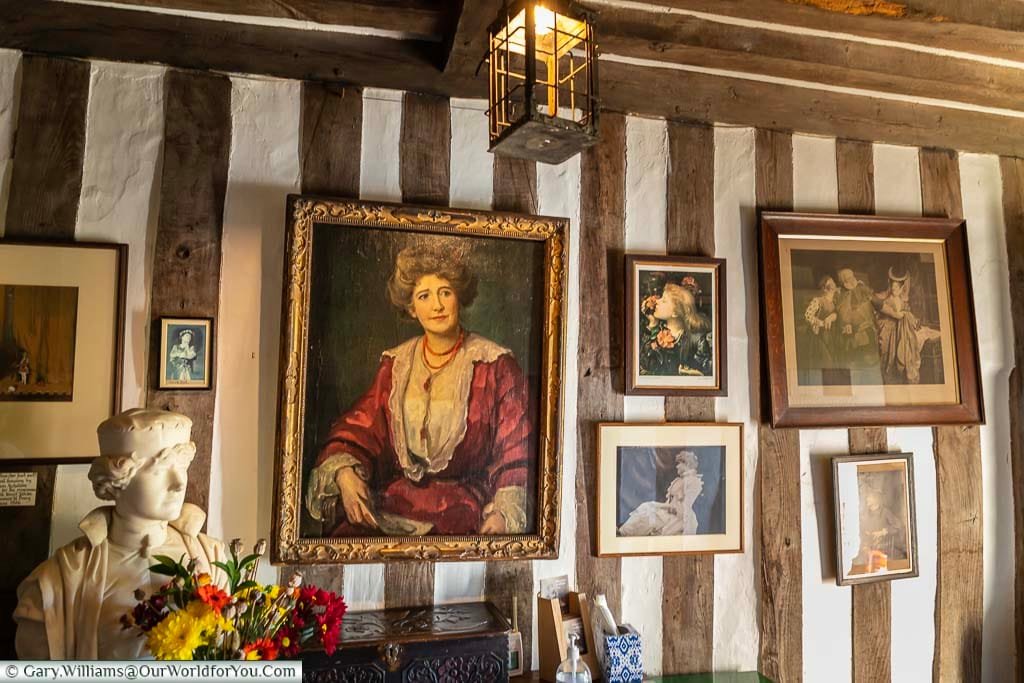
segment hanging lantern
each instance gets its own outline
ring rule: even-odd
[[[517,0],[506,4],[498,18],[489,30],[489,110],[490,152],[553,164],[561,163],[597,141],[597,59],[594,31],[591,14],[573,4],[550,0]]]

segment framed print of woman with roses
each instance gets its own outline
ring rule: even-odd
[[[564,220],[475,211],[292,197],[288,230],[281,397],[273,553],[276,561],[295,563],[375,561],[416,558],[451,560],[550,557],[557,552],[558,504],[558,420],[565,255]]]
[[[627,338],[628,357],[625,386],[627,394],[720,396],[727,394],[725,337],[723,333],[725,317],[725,261],[721,259],[679,256],[626,255],[627,293]]]

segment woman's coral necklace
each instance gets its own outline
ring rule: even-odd
[[[442,352],[434,351],[429,345],[428,339],[425,335],[422,354],[424,364],[432,371],[438,371],[442,369],[451,362],[462,345],[464,340],[464,330],[460,330],[459,337],[453,346],[446,351]],[[448,356],[445,360],[438,365],[431,364],[427,355],[428,351],[436,357]]]

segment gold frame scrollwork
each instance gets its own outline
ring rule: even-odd
[[[560,218],[290,195],[288,200],[279,395],[280,399],[275,462],[274,510],[271,551],[274,563],[306,564],[375,562],[399,560],[432,560],[451,561],[557,558],[559,540],[560,421],[567,258],[567,220]],[[303,435],[310,290],[313,225],[320,223],[400,230],[543,241],[545,246],[544,325],[538,426],[537,532],[533,534],[464,536],[301,538]]]

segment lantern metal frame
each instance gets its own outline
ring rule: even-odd
[[[516,0],[505,4],[498,18],[488,29],[489,115],[490,152],[498,154],[554,164],[562,162],[597,142],[598,126],[597,55],[593,14],[573,3],[556,0]],[[544,12],[551,25],[542,42],[550,41],[552,47],[538,46],[538,9]],[[538,91],[546,93],[546,102],[538,98]],[[538,64],[544,64],[543,73],[538,74]],[[565,30],[572,25],[579,26],[574,30]]]

